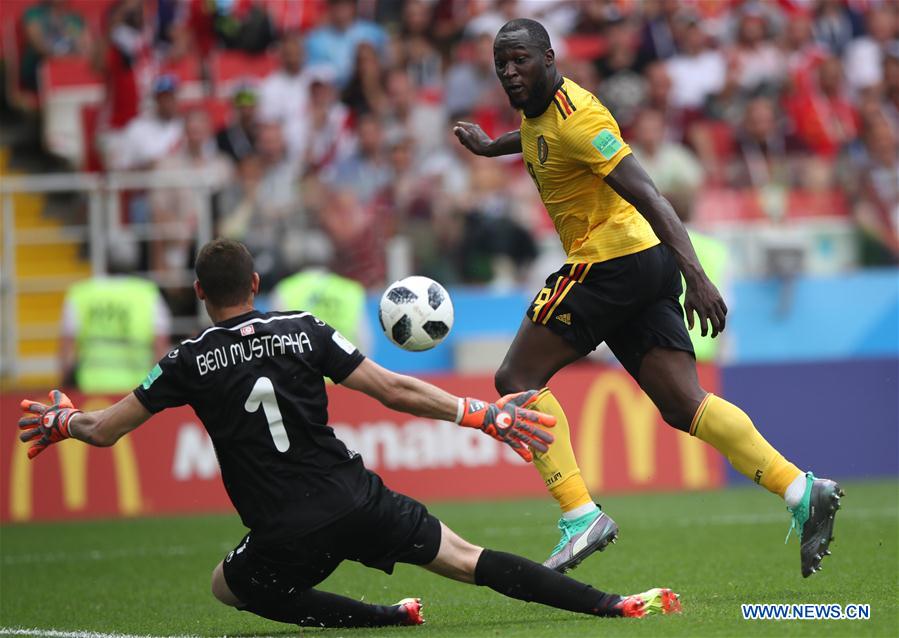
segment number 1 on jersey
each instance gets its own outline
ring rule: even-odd
[[[245,403],[245,410],[250,413],[256,413],[261,405],[276,449],[280,452],[285,452],[290,448],[290,443],[277,402],[274,388],[270,379],[266,377],[259,377],[254,385]]]

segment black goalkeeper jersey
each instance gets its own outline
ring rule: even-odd
[[[353,509],[367,497],[369,481],[360,456],[350,452],[329,427],[324,376],[339,383],[363,361],[364,356],[338,332],[309,313],[261,312],[253,311],[222,322],[185,341],[162,358],[134,394],[151,413],[175,406],[190,405],[205,427],[214,443],[225,487],[244,524],[263,540],[283,540],[316,530]]]

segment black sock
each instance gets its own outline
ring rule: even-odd
[[[312,589],[281,597],[263,598],[247,605],[241,609],[274,621],[296,624],[305,627],[373,627],[403,625],[408,616],[398,605],[376,605],[366,603],[338,595]]]
[[[475,583],[480,586],[486,586],[503,595],[529,602],[535,602],[570,611],[601,616],[621,616],[620,611],[613,607],[622,599],[619,595],[606,593],[556,572],[542,565],[512,554],[484,549],[475,568]]]

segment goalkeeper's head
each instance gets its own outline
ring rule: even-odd
[[[213,321],[221,321],[223,313],[232,316],[236,314],[235,310],[242,309],[246,311],[252,308],[253,300],[259,289],[259,276],[254,269],[253,257],[243,244],[232,239],[219,238],[206,243],[201,249],[195,263],[196,280],[194,286],[198,298],[204,301],[208,312]]]

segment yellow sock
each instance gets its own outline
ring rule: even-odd
[[[564,513],[593,501],[580,473],[572,446],[568,421],[563,409],[549,389],[544,389],[530,408],[555,416],[557,420],[556,425],[551,430],[555,440],[549,447],[548,452],[541,454],[534,452],[534,464],[542,477],[549,491],[559,504]]]
[[[783,497],[787,487],[802,472],[768,443],[756,429],[751,420],[740,408],[710,393],[705,398],[698,408],[691,424],[690,434],[708,443],[727,457],[732,466],[739,472],[773,493]]]

